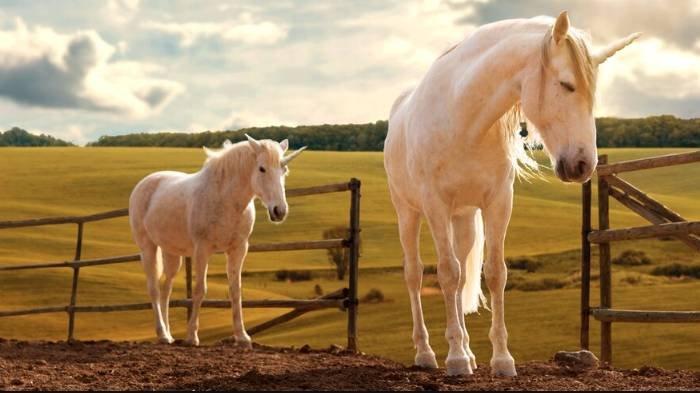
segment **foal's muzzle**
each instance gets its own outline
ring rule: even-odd
[[[268,213],[271,220],[271,221],[275,222],[279,222],[283,221],[286,217],[287,213],[287,210],[285,206],[273,206],[268,208]]]

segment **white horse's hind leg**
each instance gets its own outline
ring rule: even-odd
[[[404,253],[404,276],[410,297],[413,322],[413,340],[417,353],[415,357],[415,365],[428,368],[437,368],[437,363],[435,355],[429,344],[429,335],[424,320],[420,295],[423,272],[423,265],[420,259],[419,250],[420,220],[420,214],[408,207],[396,205],[398,218],[400,239]]]
[[[155,328],[159,341],[169,343],[167,329],[163,320],[160,303],[159,281],[162,270],[161,262],[157,257],[157,249],[156,245],[150,242],[140,242],[142,263],[146,276],[148,294],[151,300],[152,308],[154,314],[155,324]]]
[[[504,294],[507,275],[507,270],[504,260],[504,246],[505,236],[512,209],[512,187],[483,210],[484,217],[487,258],[484,268],[485,279],[491,295],[492,324],[489,335],[494,350],[490,364],[492,374],[504,376],[513,376],[517,375],[513,359],[507,347],[508,336],[504,318]]]
[[[459,216],[453,217],[453,237],[455,252],[460,263],[460,277],[458,285],[457,298],[457,304],[462,316],[459,320],[464,336],[464,348],[467,355],[469,357],[471,366],[474,371],[477,367],[475,356],[470,348],[470,338],[467,330],[462,308],[463,303],[462,299],[463,293],[463,289],[466,283],[467,275],[469,272],[467,268],[467,257],[474,246],[475,234],[475,230],[474,221],[476,212],[476,208],[473,212]]]
[[[173,281],[181,266],[181,257],[178,255],[163,253],[163,270],[164,280],[161,289],[161,310],[163,319],[167,333],[167,340],[170,344],[174,341],[170,327],[169,320],[169,302],[172,291]]]
[[[210,252],[196,245],[193,257],[194,269],[196,281],[192,296],[192,312],[191,317],[188,323],[188,331],[186,341],[187,344],[196,346],[199,345],[198,331],[199,325],[199,315],[202,302],[206,294],[207,290],[206,278],[208,265],[208,260],[210,256]]]
[[[232,307],[233,331],[233,335],[236,345],[246,348],[251,348],[252,346],[250,337],[245,330],[242,312],[241,279],[242,265],[247,252],[248,245],[247,242],[227,251],[227,275],[229,283],[229,291]]]
[[[458,301],[457,295],[460,278],[460,263],[455,253],[452,238],[452,225],[448,207],[443,202],[433,195],[425,195],[424,210],[428,213],[426,217],[431,229],[436,248],[438,259],[438,279],[444,296],[447,324],[445,335],[449,345],[449,350],[446,362],[446,370],[448,375],[468,375],[473,373],[470,360],[464,348],[464,335],[461,321],[464,317],[461,305]]]

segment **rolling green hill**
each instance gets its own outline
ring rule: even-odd
[[[507,317],[513,351],[518,361],[547,358],[557,350],[576,347],[578,334],[577,251],[580,239],[580,186],[562,184],[545,170],[543,180],[516,183],[515,205],[506,245],[506,256],[531,256],[543,262],[543,267],[535,273],[510,271],[511,282],[556,279],[565,283],[563,289],[526,292],[517,289],[507,292]],[[159,170],[197,171],[205,157],[200,149],[150,148],[5,148],[0,156],[0,220],[92,213],[125,207],[132,187],[146,174]],[[294,162],[288,181],[289,188],[345,181],[354,176],[362,180],[362,222],[361,295],[371,288],[380,288],[388,299],[385,303],[361,305],[360,342],[362,350],[409,362],[413,356],[409,308],[400,270],[401,256],[394,213],[388,197],[380,152],[322,152],[310,151]],[[654,266],[674,262],[700,265],[700,258],[675,241],[647,241],[613,245],[613,256],[626,249],[644,250],[654,261],[651,266],[615,268],[615,305],[651,309],[700,309],[699,280],[674,280],[647,275]],[[327,258],[321,250],[251,254],[245,263],[247,273],[261,273],[244,278],[244,298],[312,297],[315,283],[329,292],[343,285],[331,278]],[[615,360],[621,365],[637,366],[647,362],[665,367],[700,368],[700,358],[686,347],[688,342],[698,342],[697,326],[614,325]],[[320,238],[322,230],[348,222],[348,193],[290,199],[290,214],[283,226],[270,224],[260,209],[252,242],[284,241]],[[52,226],[40,228],[0,230],[0,265],[69,259],[73,254],[76,226]],[[633,173],[622,176],[689,219],[700,218],[700,165],[688,165]],[[81,305],[146,301],[145,282],[139,265],[133,264],[82,269],[78,300]],[[44,270],[20,273],[0,273],[0,284],[4,297],[2,309],[67,303],[70,286],[70,271]],[[264,333],[258,339],[265,343],[290,345],[343,343],[344,314],[328,309]],[[150,312],[127,312],[78,316],[77,333],[78,338],[149,339],[153,338]],[[84,258],[135,253],[126,218],[85,225]],[[0,319],[0,337],[62,339],[65,334],[65,314],[43,315]],[[440,358],[445,357],[443,297],[426,295],[425,310],[433,344]],[[204,310],[201,338],[216,341],[230,332],[230,311]],[[491,356],[487,335],[488,311],[479,316],[469,316],[470,331],[480,363]],[[313,281],[294,283],[273,281],[271,272],[281,269],[314,269],[320,271]],[[213,259],[210,270],[210,299],[227,297],[222,258]],[[603,149],[615,161],[683,151],[679,149]],[[610,221],[613,227],[641,225],[645,222],[613,201]],[[283,310],[247,310],[245,315],[248,327]],[[424,227],[421,247],[426,265],[435,264],[430,235]],[[183,310],[177,311],[172,322],[176,335],[182,336],[185,327]],[[181,277],[175,295],[183,293]],[[434,284],[434,277],[426,277],[426,285]]]

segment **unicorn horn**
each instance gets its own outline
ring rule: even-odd
[[[281,162],[283,166],[287,165],[303,151],[308,147],[306,146],[305,146],[301,148],[297,150],[296,150],[289,155],[283,158]]]

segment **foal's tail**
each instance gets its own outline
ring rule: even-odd
[[[481,289],[481,279],[484,249],[484,239],[485,241],[483,219],[480,210],[476,210],[473,229],[474,231],[474,242],[467,257],[466,268],[462,274],[465,274],[466,280],[462,293],[462,309],[465,314],[477,312],[480,304],[485,308],[489,310],[486,299]]]

